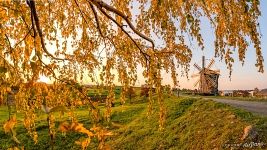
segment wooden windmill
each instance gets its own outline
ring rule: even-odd
[[[202,68],[198,65],[195,62],[194,66],[199,72],[191,76],[192,78],[196,77],[200,77],[199,78],[194,84],[194,86],[195,88],[198,84],[198,90],[200,94],[209,95],[217,95],[218,93],[218,79],[220,74],[220,70],[212,70],[211,68],[214,64],[215,63],[214,59],[211,59],[208,65],[206,67],[205,62],[205,56],[202,56]]]

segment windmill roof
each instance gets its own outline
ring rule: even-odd
[[[214,74],[215,74],[219,75],[219,72],[209,69],[206,69],[205,67],[205,73]]]

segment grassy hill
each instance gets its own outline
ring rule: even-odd
[[[106,140],[111,149],[196,149],[219,149],[226,148],[231,144],[258,142],[267,143],[267,119],[255,116],[250,113],[222,104],[207,100],[188,98],[183,98],[169,97],[165,96],[165,101],[167,108],[167,117],[165,129],[160,132],[158,124],[159,119],[158,114],[158,106],[155,104],[153,112],[149,118],[147,115],[147,103],[140,101],[140,98],[136,98],[134,104],[118,105],[112,109],[111,124],[107,125],[107,128],[115,134]],[[17,128],[18,138],[24,145],[26,149],[48,149],[49,145],[47,131],[47,126],[43,120],[46,118],[40,115],[37,124],[37,129],[39,136],[39,141],[35,146],[32,139],[27,135],[26,131],[22,126],[22,122]],[[83,136],[83,135],[76,133],[71,133],[64,136],[58,131],[56,135],[56,144],[55,149],[81,149],[75,142],[76,140]],[[249,125],[253,125],[256,129],[258,134],[257,138],[242,141],[240,138],[242,137],[244,128]],[[83,108],[78,108],[76,113],[79,117],[79,121],[85,124],[85,127],[90,128],[91,125],[87,110]],[[0,149],[6,149],[12,145],[13,143],[9,136],[4,133],[2,128],[0,130]],[[3,118],[7,118],[7,114],[5,108],[0,109],[1,116],[0,125],[3,125]],[[93,139],[93,144],[87,149],[96,149],[97,141]]]
[[[254,125],[259,132],[258,138],[253,140],[256,142],[266,142],[267,128],[266,119],[258,118],[247,112],[222,104],[211,101],[196,99],[184,98],[186,99],[179,99],[171,98],[166,100],[166,104],[168,109],[168,115],[165,130],[161,131],[158,130],[158,118],[155,114],[151,118],[147,118],[146,111],[140,112],[140,114],[128,124],[121,128],[114,131],[117,135],[110,139],[109,144],[115,149],[221,149],[228,144],[241,143],[248,143],[252,141],[244,141],[240,140],[243,134],[243,129],[248,125]],[[126,112],[114,112],[117,114],[115,119],[121,115],[128,116],[125,114],[132,114],[130,111]],[[117,119],[121,123],[123,123],[123,119]]]

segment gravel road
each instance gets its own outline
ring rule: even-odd
[[[214,101],[223,103],[228,104],[235,107],[240,108],[241,108],[250,112],[258,114],[263,116],[267,116],[267,102],[263,102],[249,101],[232,100],[228,99],[215,99],[213,98]]]

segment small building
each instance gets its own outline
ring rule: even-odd
[[[267,89],[262,89],[262,90],[258,92],[256,96],[259,97],[263,98],[267,98]]]
[[[250,95],[249,91],[245,90],[237,90],[233,92],[233,96],[236,97],[249,97]]]
[[[251,97],[255,97],[255,91],[253,90],[249,91],[248,90],[249,93],[250,98]]]
[[[232,90],[223,90],[221,91],[220,92],[220,96],[233,96],[234,95],[234,91]]]

